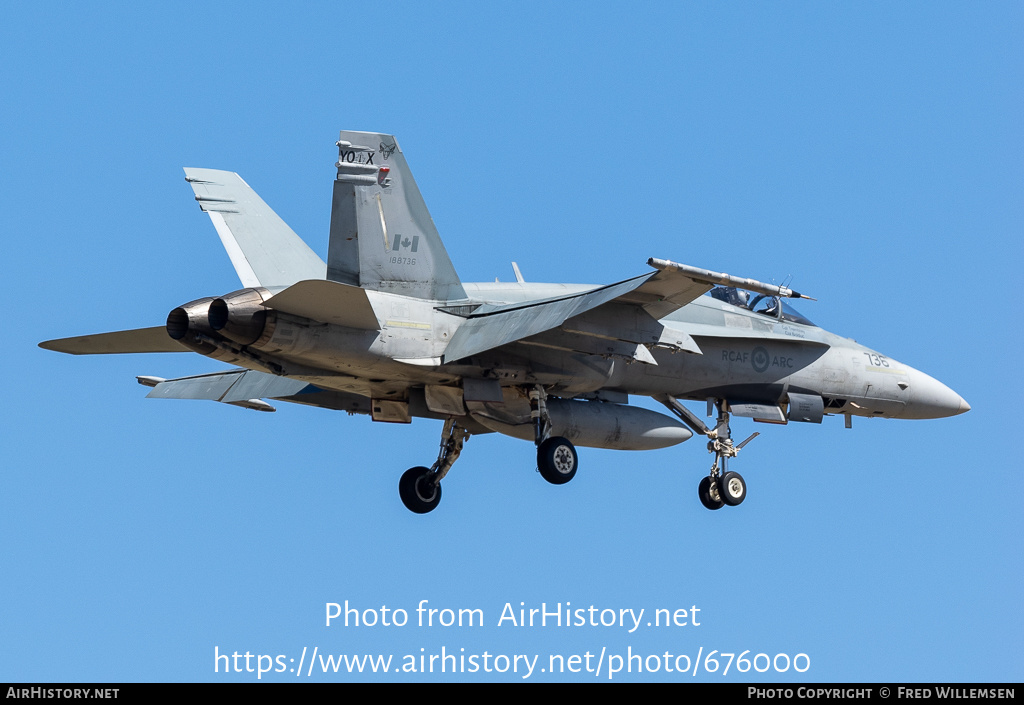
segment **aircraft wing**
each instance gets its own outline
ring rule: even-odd
[[[443,361],[449,362],[559,328],[571,334],[632,343],[626,356],[650,364],[656,364],[648,351],[640,349],[645,345],[663,345],[699,354],[700,349],[689,335],[676,333],[671,341],[660,336],[664,329],[657,320],[686,305],[718,285],[734,286],[761,293],[790,298],[808,298],[788,288],[653,258],[647,263],[658,271],[614,284],[559,298],[499,306],[482,306],[466,316],[468,320],[459,327],[445,351]],[[547,341],[558,348],[568,343]],[[573,348],[569,343],[569,349],[587,350],[587,346]],[[546,344],[543,338],[530,342]]]
[[[568,319],[609,302],[638,288],[654,275],[647,274],[618,283],[563,297],[500,306],[484,305],[466,316],[467,320],[458,328],[445,350],[442,361],[449,362],[460,359],[556,328]]]
[[[261,398],[287,397],[296,394],[309,385],[305,382],[249,370],[235,369],[229,371],[198,375],[170,380],[155,380],[151,378],[139,378],[140,383],[153,387],[147,398],[193,399],[210,400],[263,411],[274,411],[273,406],[261,401]]]
[[[189,352],[189,350],[174,340],[167,334],[165,325],[154,327],[88,335],[52,340],[39,343],[39,347],[49,350],[77,355],[96,354],[115,354],[177,352]]]
[[[168,380],[158,378],[141,376],[137,378],[140,384],[154,388],[146,398],[209,400],[255,410],[270,412],[277,410],[262,399],[269,399],[364,414],[370,414],[370,400],[363,395],[320,388],[307,382],[251,370],[235,369]]]
[[[698,280],[676,271],[668,270],[659,270],[646,278],[640,286],[618,297],[614,302],[634,305],[640,307],[655,319],[660,319],[691,302],[714,288],[715,284]]]

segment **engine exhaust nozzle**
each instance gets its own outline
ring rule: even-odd
[[[250,288],[236,291],[215,299],[209,304],[208,322],[211,328],[226,338],[242,345],[249,345],[255,342],[263,335],[267,322],[267,310],[262,304],[272,295],[266,288]]]

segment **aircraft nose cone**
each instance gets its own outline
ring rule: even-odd
[[[928,375],[915,369],[909,369],[909,400],[904,417],[921,419],[940,418],[958,415],[968,411],[972,408],[961,396],[942,383]]]

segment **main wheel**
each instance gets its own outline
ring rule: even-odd
[[[424,466],[410,468],[402,475],[399,484],[399,491],[402,502],[410,511],[419,514],[427,514],[438,506],[441,496],[441,486],[429,481],[430,470]]]
[[[711,477],[704,477],[699,485],[698,492],[700,500],[704,507],[710,510],[715,510],[720,509],[723,505],[717,483],[713,488]]]
[[[744,501],[746,494],[746,487],[745,482],[741,475],[731,471],[723,474],[719,479],[719,484],[721,499],[727,504],[731,506],[736,506],[740,504]]]
[[[542,477],[550,483],[558,485],[567,483],[575,476],[578,466],[578,456],[572,443],[564,437],[551,437],[539,445],[537,457],[538,468]]]

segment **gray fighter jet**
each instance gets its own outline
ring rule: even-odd
[[[414,417],[443,420],[440,453],[432,466],[409,468],[398,481],[401,500],[412,512],[426,513],[438,506],[443,481],[471,435],[496,432],[536,443],[540,476],[554,485],[570,482],[578,468],[577,446],[630,450],[664,448],[701,433],[715,459],[697,494],[708,510],[744,502],[747,483],[726,465],[755,435],[735,444],[730,431],[730,414],[775,424],[820,423],[825,415],[859,416],[914,419],[941,418],[971,409],[958,394],[924,373],[817,326],[789,305],[787,299],[808,298],[788,288],[653,258],[646,273],[608,286],[527,283],[515,265],[516,283],[464,283],[458,278],[394,135],[344,131],[340,134],[326,265],[236,173],[187,167],[185,174],[201,209],[210,216],[244,288],[227,294],[197,299],[171,310],[163,326],[46,341],[40,347],[72,354],[97,354],[193,351],[234,366],[222,372],[175,379],[137,377],[154,398],[206,399],[262,411],[275,410],[266,400],[286,401],[369,415],[376,422],[410,423]],[[629,395],[649,396],[664,405],[669,414],[629,405]],[[682,399],[707,402],[710,426],[681,403]]]

